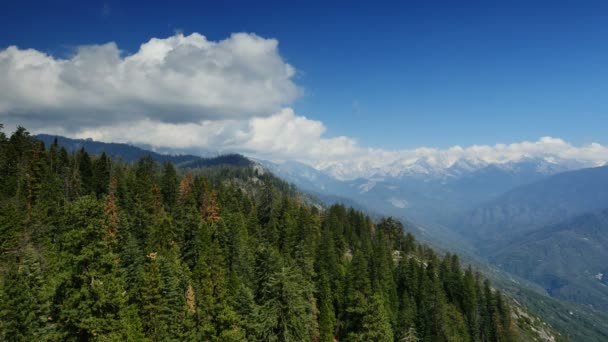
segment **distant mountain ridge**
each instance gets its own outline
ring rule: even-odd
[[[181,155],[167,154],[163,154],[143,149],[129,144],[119,143],[110,143],[95,141],[91,139],[74,139],[61,136],[57,136],[45,134],[39,134],[34,137],[44,142],[47,147],[57,138],[58,144],[70,152],[83,148],[95,156],[104,152],[111,157],[118,158],[130,163],[136,161],[145,155],[149,155],[156,161],[160,163],[169,161],[178,166],[184,168],[189,168],[206,167],[220,165],[229,165],[243,167],[252,165],[252,161],[242,155],[236,154],[219,155],[214,157],[203,157],[186,154]]]

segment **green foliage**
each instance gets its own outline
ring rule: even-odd
[[[389,217],[376,223],[362,213],[339,205],[318,209],[292,187],[266,173],[262,175],[247,164],[242,168],[220,166],[200,169],[184,175],[168,162],[161,169],[151,157],[144,157],[131,166],[103,155],[91,156],[83,149],[68,155],[55,141],[47,151],[21,127],[10,138],[0,134],[0,340],[211,341],[515,341],[508,302],[470,269],[463,272],[456,255],[437,256],[430,248],[417,244],[412,235],[404,232],[401,223]]]
[[[261,285],[259,302],[260,307],[256,318],[257,328],[257,335],[260,340],[267,341],[298,341],[311,340],[312,313],[311,302],[311,285],[304,280],[299,270],[291,267],[282,266],[269,275],[267,280]]]

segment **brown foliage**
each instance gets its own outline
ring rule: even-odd
[[[183,202],[190,193],[191,193],[194,182],[194,181],[193,177],[191,173],[187,173],[182,179],[179,186],[179,200]]]
[[[107,225],[108,229],[107,231],[108,235],[111,239],[115,238],[118,228],[119,218],[118,213],[118,209],[116,195],[116,185],[117,187],[116,179],[112,177],[110,181],[108,194],[106,198],[105,209],[107,220]]]

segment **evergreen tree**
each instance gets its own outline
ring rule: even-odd
[[[61,266],[62,271],[54,297],[54,307],[55,315],[53,319],[57,321],[64,338],[72,336],[82,339],[102,338],[117,339],[125,332],[120,316],[121,310],[124,306],[127,298],[123,280],[119,266],[119,259],[114,250],[114,238],[111,232],[112,228],[104,211],[103,205],[93,198],[86,196],[76,201],[67,208],[66,217],[61,236],[62,257]]]
[[[98,197],[107,194],[109,186],[111,171],[111,161],[104,152],[98,158],[94,159],[92,166],[92,189]]]
[[[162,294],[162,280],[161,276],[159,256],[157,252],[152,252],[147,255],[147,261],[141,282],[140,289],[141,314],[145,335],[156,341],[167,339],[168,322],[163,319],[163,310],[166,306],[165,299]]]
[[[475,278],[471,266],[469,266],[465,272],[464,276],[463,285],[462,306],[468,328],[469,335],[473,341],[479,341],[479,327],[478,314],[479,316],[477,301],[478,303],[478,296],[475,284]]]
[[[363,253],[359,251],[356,251],[350,264],[347,273],[344,315],[344,331],[340,334],[348,339],[357,339],[363,332],[363,321],[368,311],[369,304],[368,299],[371,293],[371,285],[369,273],[368,262]]]
[[[385,305],[384,300],[381,294],[377,293],[372,296],[369,304],[368,311],[363,318],[361,335],[357,338],[352,340],[369,341],[376,341],[380,342],[384,341],[388,342],[393,341],[393,331],[390,322],[390,317]]]
[[[310,301],[311,287],[294,267],[282,266],[280,269],[270,274],[260,290],[260,306],[258,317],[256,317],[258,334],[259,339],[265,341],[278,341],[283,342],[311,340],[311,305]]]
[[[163,197],[163,201],[165,205],[169,208],[173,208],[177,201],[178,189],[179,182],[176,169],[171,162],[166,162],[163,167],[163,172],[161,178],[161,192]]]
[[[91,159],[88,153],[82,147],[77,156],[78,164],[78,172],[80,183],[80,193],[85,195],[89,194],[95,190],[93,182],[94,180],[93,167]]]
[[[24,248],[21,260],[11,264],[5,275],[0,294],[0,321],[5,322],[0,334],[0,340],[29,341],[35,338],[41,339],[46,332],[46,328],[51,326],[48,320],[49,311],[47,295],[45,291],[45,280],[39,258],[32,246],[28,245]]]

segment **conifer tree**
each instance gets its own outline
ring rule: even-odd
[[[391,321],[389,313],[386,309],[388,305],[385,305],[383,297],[380,293],[377,293],[372,296],[367,310],[368,310],[363,318],[362,325],[361,334],[355,338],[349,339],[351,341],[368,341],[389,342],[393,341],[393,331],[391,325]]]
[[[178,188],[179,182],[176,169],[171,162],[165,162],[161,178],[161,192],[163,197],[163,201],[166,206],[170,209],[176,204],[178,192]]]
[[[147,260],[145,270],[142,275],[140,289],[141,315],[145,334],[153,340],[162,340],[167,338],[167,332],[168,328],[167,323],[163,318],[163,311],[166,304],[165,299],[162,294],[162,281],[159,256],[157,252],[150,252],[147,256]]]
[[[80,188],[79,193],[87,195],[94,191],[93,176],[93,167],[91,159],[88,153],[82,147],[77,155],[78,161],[78,172],[80,183]]]
[[[110,180],[111,170],[111,162],[104,151],[99,157],[94,159],[92,165],[92,189],[98,197],[107,194]]]
[[[260,290],[260,308],[256,320],[259,340],[285,342],[311,340],[311,313],[312,309],[309,298],[312,289],[295,267],[283,266],[278,270],[273,272],[263,284]]]
[[[0,334],[0,339],[5,340],[26,341],[36,338],[43,338],[46,329],[52,322],[48,321],[49,310],[47,294],[45,290],[45,281],[39,257],[31,245],[27,245],[22,250],[19,260],[11,264],[5,275],[0,294],[0,321],[5,322]]]
[[[357,339],[362,333],[363,325],[363,321],[368,311],[369,302],[368,299],[371,293],[371,285],[369,273],[368,262],[366,258],[362,252],[356,251],[348,268],[345,293],[344,324],[344,331],[340,334],[348,339]]]
[[[95,337],[116,338],[124,333],[124,327],[120,317],[121,310],[124,306],[127,298],[125,289],[119,266],[119,258],[113,249],[114,238],[110,232],[112,228],[108,226],[106,215],[102,204],[93,198],[86,196],[76,201],[68,207],[61,239],[62,251],[63,249],[60,281],[54,296],[55,305],[58,312],[56,319],[64,336],[78,336],[79,338],[90,339]]]
[[[478,304],[477,306],[478,296],[475,284],[475,278],[471,266],[469,266],[465,272],[464,277],[462,301],[463,299],[462,306],[468,328],[469,335],[474,342],[479,340]]]

